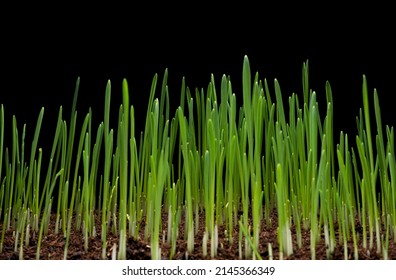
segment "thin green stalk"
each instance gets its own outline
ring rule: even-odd
[[[143,194],[140,182],[139,171],[140,165],[139,167],[138,152],[137,145],[135,137],[135,119],[134,108],[135,107],[131,106],[130,111],[130,127],[131,131],[130,144],[130,178],[129,187],[131,191],[129,193],[129,202],[128,200],[130,222],[129,229],[129,234],[132,236],[138,237],[143,210],[141,207]]]
[[[226,181],[227,191],[226,189],[227,201],[226,205],[227,213],[226,224],[228,225],[227,229],[228,233],[228,237],[230,244],[233,244],[233,238],[234,220],[237,221],[237,218],[233,216],[236,215],[238,206],[239,198],[238,200],[237,186],[235,178],[237,173],[236,170],[237,139],[236,116],[236,99],[235,94],[232,94],[231,83],[232,82],[228,81],[227,86],[229,102],[228,107],[228,142],[226,154]]]
[[[104,111],[104,146],[105,150],[104,161],[103,187],[102,196],[102,207],[101,211],[102,217],[101,229],[102,247],[102,259],[106,259],[107,236],[108,222],[108,205],[110,182],[110,172],[112,156],[113,146],[113,130],[110,130],[109,126],[110,124],[110,113],[111,91],[111,84],[109,80],[106,86],[105,96]]]
[[[85,143],[85,147],[83,151],[83,187],[82,191],[81,204],[83,208],[82,210],[83,220],[84,247],[86,253],[88,250],[88,238],[92,222],[90,218],[90,205],[89,201],[90,197],[89,174],[90,157],[89,136],[86,132]]]
[[[390,152],[386,155],[388,156],[389,166],[389,170],[391,181],[390,185],[392,190],[392,196],[391,194],[392,199],[391,199],[396,205],[396,164],[395,155]],[[394,241],[396,244],[396,222],[395,224],[396,213],[393,213],[396,211],[393,207],[393,212],[391,216],[392,220],[393,219],[392,223],[393,231],[393,235]]]
[[[62,173],[62,174],[59,181],[58,196],[58,203],[56,215],[55,230],[55,234],[58,234],[59,221],[61,216],[62,216],[62,223],[61,227],[65,235],[66,233],[66,227],[67,215],[66,210],[61,207],[64,203],[63,201],[68,199],[68,197],[65,197],[64,188],[65,182],[64,173]],[[61,160],[61,164],[60,168],[64,170],[65,170],[66,166],[66,144],[67,130],[67,126],[65,122],[62,123],[63,127],[61,137]]]
[[[367,134],[367,144],[368,156],[367,160],[369,165],[367,166],[369,167],[366,171],[365,175],[371,194],[372,214],[370,218],[375,225],[377,245],[377,252],[380,252],[381,248],[380,243],[380,236],[378,218],[378,214],[376,194],[375,190],[376,182],[376,175],[374,161],[373,148],[371,135],[370,115],[369,111],[368,96],[368,91],[366,78],[363,74],[363,84],[362,88],[363,96],[363,110],[365,121],[365,127]]]
[[[254,159],[253,157],[254,164],[254,185],[252,182],[252,207],[253,229],[253,238],[256,248],[259,244],[259,238],[261,230],[262,206],[263,198],[264,190],[263,192],[262,171],[263,168],[262,163],[262,153],[263,131],[264,120],[263,118],[265,102],[263,98],[263,91],[259,86],[256,78],[253,89],[254,107],[253,105],[254,119],[253,117],[254,125]]]
[[[120,232],[120,239],[119,246],[118,259],[126,259],[126,240],[127,230],[126,225],[127,205],[128,173],[128,158],[129,124],[128,126],[129,118],[129,93],[127,81],[124,78],[122,87],[123,95],[123,100],[121,126],[120,153],[120,226],[119,224]]]

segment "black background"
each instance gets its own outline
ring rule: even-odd
[[[121,81],[126,77],[130,90],[130,103],[135,106],[137,127],[142,129],[146,111],[149,92],[154,74],[159,73],[158,90],[165,68],[169,71],[169,89],[173,110],[179,103],[182,77],[186,77],[187,84],[191,89],[206,88],[212,73],[219,86],[222,74],[230,75],[234,92],[241,97],[242,66],[244,54],[249,57],[252,73],[258,72],[261,78],[266,78],[272,88],[274,78],[278,79],[285,99],[294,92],[302,96],[301,69],[303,62],[309,59],[311,88],[317,92],[319,104],[325,105],[325,81],[329,81],[333,89],[336,136],[342,130],[354,136],[357,131],[355,119],[362,104],[361,86],[363,73],[367,76],[371,101],[374,87],[378,90],[384,124],[396,125],[394,88],[396,58],[394,38],[393,17],[386,14],[386,6],[375,10],[367,6],[364,11],[342,7],[331,10],[325,6],[299,12],[289,7],[289,14],[279,8],[275,9],[254,7],[238,10],[235,14],[222,9],[214,11],[209,6],[197,11],[193,6],[178,10],[173,14],[161,9],[154,11],[126,6],[108,10],[104,5],[99,13],[94,6],[83,11],[78,6],[66,11],[58,7],[38,14],[28,10],[2,9],[3,16],[1,28],[0,87],[0,104],[4,104],[6,115],[6,142],[10,131],[12,115],[17,115],[18,127],[27,122],[28,139],[32,139],[32,133],[41,107],[45,107],[43,133],[40,141],[41,147],[51,143],[59,106],[64,107],[64,117],[68,122],[77,77],[82,78],[77,108],[80,122],[92,106],[94,125],[102,120],[105,88],[108,80],[112,82],[112,121],[115,123],[121,101]],[[7,17],[9,12],[16,16]]]

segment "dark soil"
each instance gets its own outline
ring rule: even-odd
[[[100,260],[102,255],[102,243],[100,233],[100,215],[96,215],[96,237],[89,237],[89,249],[85,253],[83,235],[81,231],[71,230],[67,259],[74,260]],[[63,259],[66,240],[62,232],[55,234],[55,216],[53,216],[48,234],[43,237],[40,253],[40,259],[45,260],[59,260]],[[181,260],[184,259],[195,260],[210,259],[210,245],[208,245],[208,256],[204,257],[202,251],[202,240],[204,232],[204,217],[202,214],[199,231],[195,236],[195,244],[193,253],[187,255],[187,242],[183,238],[184,224],[180,224],[179,239],[176,243],[176,251],[173,259]],[[231,246],[225,234],[225,226],[220,226],[218,230],[218,251],[217,256],[213,259],[230,260],[240,260],[238,246],[239,234],[236,227],[233,233],[234,241]],[[273,252],[273,259],[279,259],[279,254],[275,223],[271,227],[263,224],[260,239],[260,246],[258,250],[263,259],[269,259],[268,243],[271,243]],[[127,241],[127,259],[143,260],[147,259],[151,259],[150,242],[143,239],[143,229],[138,239],[129,237]],[[311,260],[310,243],[310,231],[302,232],[302,248],[297,248],[297,238],[296,233],[292,230],[292,235],[294,248],[292,256],[283,259],[306,260]],[[14,260],[19,259],[19,247],[16,253],[14,250],[15,240],[15,234],[13,228],[6,231],[3,245],[3,249],[0,255],[0,259],[5,260]],[[28,246],[24,245],[23,258],[26,260],[36,259],[38,234],[32,234]],[[374,248],[370,251],[363,249],[361,237],[358,243],[358,249],[359,259],[364,260],[374,260],[383,259],[382,254],[375,253],[375,240],[374,243]],[[339,238],[340,233],[336,232],[336,248],[330,259],[344,260],[344,247]],[[329,258],[326,252],[326,247],[323,233],[321,239],[317,245],[316,250],[316,259],[320,259],[325,260]],[[109,233],[107,239],[107,260],[112,258],[112,249],[114,244],[118,245],[118,238],[116,235]],[[162,258],[169,259],[170,253],[170,245],[162,242],[162,236],[160,233],[160,243]],[[391,239],[389,242],[388,259],[396,259],[396,245]],[[348,259],[354,259],[353,241],[348,241]],[[166,232],[166,223],[163,224],[163,232]],[[361,226],[357,223],[358,232],[362,230]],[[4,226],[0,224],[0,235]],[[275,215],[272,220],[277,221]],[[163,221],[167,221],[166,217],[163,217]],[[335,227],[338,230],[337,224]]]

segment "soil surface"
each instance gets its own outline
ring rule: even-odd
[[[226,235],[224,226],[218,227],[218,252],[214,258],[210,258],[210,245],[208,241],[208,255],[204,256],[202,250],[202,241],[204,233],[204,214],[200,219],[199,231],[195,236],[195,243],[194,250],[191,254],[187,254],[187,242],[183,239],[184,225],[180,223],[179,238],[176,243],[176,250],[172,259],[183,260],[198,260],[209,259],[232,260],[240,259],[238,244],[239,234],[236,226],[233,233],[234,241],[231,245]],[[84,240],[82,232],[72,229],[68,249],[67,260],[102,260],[102,246],[100,224],[101,216],[96,214],[96,237],[89,237],[88,251],[84,251]],[[40,260],[62,260],[64,256],[64,248],[66,240],[62,232],[55,234],[55,216],[52,216],[48,234],[43,237],[40,252]],[[258,251],[263,259],[270,259],[268,243],[272,244],[272,259],[280,259],[277,237],[277,229],[274,222],[272,226],[268,226],[263,223]],[[144,239],[144,219],[141,232],[137,239],[131,237],[127,238],[127,259],[143,260],[151,258],[150,242]],[[344,244],[340,240],[337,223],[335,226],[337,243],[333,254],[328,256],[326,248],[324,234],[321,234],[321,238],[316,247],[316,259],[335,259],[344,260]],[[310,231],[302,232],[302,246],[298,249],[296,232],[292,228],[293,250],[293,255],[282,259],[311,260],[310,241]],[[0,260],[19,260],[19,247],[15,252],[15,232],[13,228],[6,230],[3,245],[3,249],[0,255]],[[28,246],[24,244],[23,259],[28,260],[36,260],[38,234],[32,234]],[[383,259],[381,252],[376,254],[374,238],[374,248],[370,251],[363,248],[361,237],[358,243],[358,258],[362,260],[374,260]],[[109,233],[107,239],[107,259],[112,259],[113,244],[118,245],[118,236]],[[162,234],[160,234],[160,244],[162,259],[170,259],[170,245],[163,241]],[[388,259],[396,259],[396,245],[392,239],[389,239]],[[347,253],[348,259],[354,259],[353,238],[347,244]],[[358,232],[362,233],[362,227],[357,223],[356,227]],[[167,223],[163,223],[162,232],[166,232]],[[0,224],[0,235],[4,226]],[[270,219],[276,221],[276,215]],[[167,221],[165,215],[162,221]],[[382,236],[386,236],[384,231]]]

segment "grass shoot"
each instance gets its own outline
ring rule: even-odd
[[[0,106],[0,256],[3,252],[6,233],[14,230],[14,250],[20,259],[24,259],[24,248],[37,236],[36,259],[43,258],[40,248],[53,223],[55,234],[61,234],[65,237],[64,259],[71,258],[68,253],[71,231],[81,232],[84,239],[84,251],[90,250],[90,240],[100,234],[102,259],[128,259],[128,238],[141,239],[149,244],[152,259],[173,258],[177,252],[177,239],[184,239],[187,247],[186,257],[200,249],[204,257],[215,258],[225,244],[219,243],[219,236],[224,234],[228,244],[237,244],[239,259],[288,258],[304,246],[304,237],[308,234],[311,259],[316,259],[318,244],[325,244],[327,258],[331,260],[337,247],[342,249],[345,259],[359,259],[359,243],[368,255],[373,251],[384,259],[388,259],[390,245],[396,243],[396,165],[394,128],[382,125],[379,95],[375,89],[371,100],[365,75],[362,84],[362,107],[357,118],[357,134],[351,138],[344,132],[335,133],[333,123],[336,105],[329,82],[325,84],[325,97],[309,88],[308,62],[304,63],[302,69],[302,96],[296,93],[291,94],[287,102],[276,79],[273,84],[273,91],[267,80],[260,80],[258,73],[252,78],[249,60],[245,55],[242,72],[242,93],[233,92],[230,77],[223,76],[217,89],[213,75],[206,89],[196,89],[193,94],[183,78],[179,106],[172,114],[166,72],[157,98],[157,74],[153,79],[148,103],[144,130],[136,134],[136,121],[133,103],[135,92],[130,92],[126,79],[122,84],[122,103],[119,107],[117,127],[111,127],[110,115],[112,90],[110,80],[105,87],[103,119],[97,126],[92,117],[94,112],[90,109],[83,119],[79,130],[76,106],[80,80],[77,80],[70,120],[66,121],[60,106],[51,149],[40,146],[41,127],[44,117],[44,107],[39,113],[33,138],[27,139],[26,125],[20,126],[14,115],[9,126],[4,106]],[[263,231],[275,226],[277,237],[275,243],[263,241]],[[319,111],[320,102],[326,102],[324,116]],[[111,234],[118,237],[118,243],[109,244]],[[170,250],[166,257],[161,249],[166,243]],[[197,239],[201,226],[204,230],[202,240]],[[370,113],[372,103],[374,110],[374,122]],[[242,104],[237,105],[238,96],[242,97]],[[42,161],[48,153],[49,162]]]

